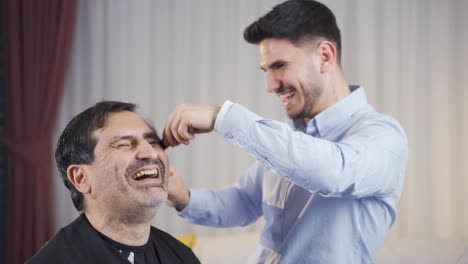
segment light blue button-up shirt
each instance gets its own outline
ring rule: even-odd
[[[408,147],[405,133],[397,121],[376,111],[369,105],[363,88],[351,86],[352,93],[320,113],[307,124],[297,122],[289,124],[262,118],[240,105],[228,102],[224,104],[216,121],[215,130],[229,142],[246,150],[258,160],[242,176],[235,186],[220,190],[192,190],[189,204],[179,214],[193,223],[217,227],[243,226],[253,222],[263,215],[266,223],[262,233],[260,243],[251,255],[250,263],[321,263],[332,264],[373,263],[372,257],[383,243],[386,234],[396,218],[396,206],[403,186]]]

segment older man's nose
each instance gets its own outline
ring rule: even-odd
[[[137,149],[137,159],[155,159],[158,157],[158,153],[149,142],[145,141],[144,141],[140,143]]]

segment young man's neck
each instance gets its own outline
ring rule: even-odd
[[[84,213],[92,226],[99,232],[117,242],[131,246],[140,246],[146,244],[149,238],[151,225],[152,220],[156,214],[157,208],[141,208],[132,212],[120,211],[119,210],[110,212],[102,210],[94,210],[90,208],[86,208]]]
[[[316,112],[311,115],[313,116],[304,118],[304,122],[307,124],[311,119],[329,107],[333,105],[351,93],[349,86],[341,70],[342,69],[336,69],[332,74],[328,80],[326,81],[321,100],[316,107]]]
[[[331,102],[329,106],[330,106],[339,101],[345,97],[350,94],[349,84],[348,83],[340,67],[337,66],[331,73],[331,75],[329,80],[328,87],[330,92],[329,96],[330,102]]]

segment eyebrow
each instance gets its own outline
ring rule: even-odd
[[[132,140],[136,137],[129,135],[124,135],[122,136],[114,136],[111,140],[109,144],[112,145],[118,142],[118,141],[125,140]]]
[[[110,144],[114,144],[119,141],[124,140],[134,140],[136,137],[133,135],[123,135],[119,136],[115,136],[110,140]],[[157,141],[160,141],[160,137],[155,132],[151,131],[152,132],[146,132],[143,136],[143,138],[148,139],[153,139]]]
[[[279,64],[284,64],[287,62],[283,60],[278,60],[276,61],[275,61],[266,67],[269,68],[275,68],[275,66],[279,66]],[[264,67],[260,66],[261,70],[266,71],[266,69]]]
[[[156,132],[153,131],[145,133],[143,137],[146,139],[153,139],[159,142],[161,141],[160,137],[158,136]]]

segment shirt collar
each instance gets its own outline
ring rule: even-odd
[[[344,98],[327,108],[314,117],[313,119],[309,121],[306,127],[307,134],[317,134],[317,132],[322,136],[326,135],[331,129],[335,128],[341,124],[343,120],[349,117],[359,109],[368,104],[367,97],[364,90],[361,86],[351,85],[350,86],[351,93]]]

